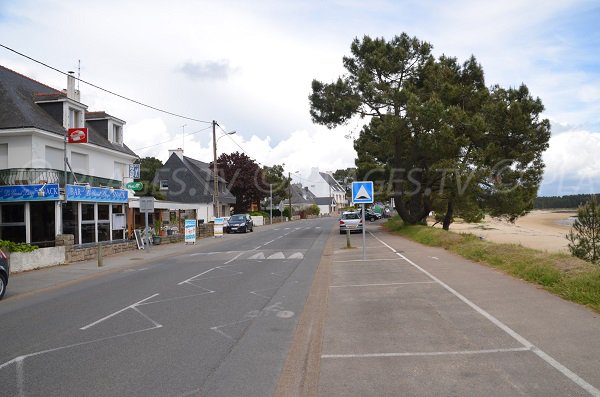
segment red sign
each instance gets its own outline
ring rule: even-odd
[[[86,128],[69,128],[68,131],[68,143],[87,143],[88,141],[88,129]]]

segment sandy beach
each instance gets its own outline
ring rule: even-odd
[[[468,223],[458,222],[451,224],[450,230],[459,233],[470,233],[494,242],[520,244],[527,247],[550,252],[568,252],[568,241],[565,236],[571,228],[571,222],[570,217],[576,216],[576,211],[564,210],[536,210],[512,223],[487,217],[482,223]]]

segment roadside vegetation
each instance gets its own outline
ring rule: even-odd
[[[473,234],[459,234],[441,229],[418,225],[407,225],[397,216],[388,221],[384,226],[390,231],[425,245],[440,247],[469,259],[503,271],[508,274],[541,286],[545,289],[565,299],[587,306],[600,313],[600,267],[565,253],[549,253],[528,248],[514,244],[500,244],[482,240]]]
[[[25,243],[16,243],[11,241],[5,240],[0,240],[0,248],[5,252],[31,252],[36,250],[40,247]]]

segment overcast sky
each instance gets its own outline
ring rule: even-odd
[[[487,85],[517,86],[525,82],[533,96],[541,97],[553,130],[550,146],[544,157],[547,166],[540,195],[600,192],[600,6],[598,1],[563,0],[447,1],[324,1],[131,1],[127,0],[79,1],[0,0],[0,43],[62,70],[77,70],[80,59],[82,79],[156,107],[204,121],[215,120],[226,130],[237,134],[218,140],[218,153],[245,150],[248,155],[264,165],[285,164],[286,171],[307,176],[312,166],[328,171],[354,166],[355,154],[352,143],[362,125],[354,123],[334,131],[311,124],[308,99],[312,78],[328,82],[343,74],[342,57],[348,54],[352,38],[365,36],[390,38],[403,32],[433,44],[435,56],[445,54],[463,61],[473,54],[484,67]],[[183,146],[185,155],[207,162],[212,161],[212,136],[209,124],[173,117],[120,99],[81,83],[82,102],[91,110],[103,110],[126,121],[125,143],[140,156],[154,156],[166,161],[168,150]],[[0,64],[59,89],[66,88],[66,77],[0,47]]]

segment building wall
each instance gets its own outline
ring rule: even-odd
[[[8,144],[7,156],[8,154],[7,168],[23,168],[34,167],[32,159],[32,138],[31,134],[23,134],[12,136],[10,131],[6,130],[0,133],[0,144]]]

